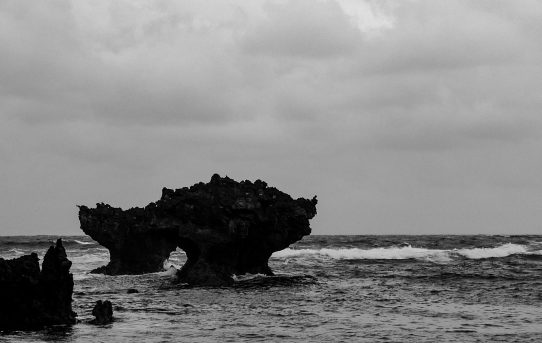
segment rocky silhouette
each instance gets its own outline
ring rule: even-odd
[[[68,259],[60,238],[55,245],[49,248],[44,257],[40,272],[39,259],[36,253],[9,260],[0,259],[0,328],[7,329],[34,329],[49,325],[66,324],[74,324],[76,315],[72,310],[73,277],[69,270],[72,263]]]
[[[175,190],[163,188],[161,199],[142,208],[121,209],[98,203],[95,209],[80,205],[79,215],[82,231],[110,250],[110,264],[95,271],[112,275],[121,274],[137,274],[163,270],[163,263],[178,246],[187,253],[187,261],[177,274],[177,281],[195,285],[227,285],[232,283],[234,274],[256,273],[273,275],[267,261],[273,252],[284,249],[311,232],[309,222],[316,214],[316,197],[310,200],[302,198],[295,199],[260,180],[239,182],[214,174],[209,183],[201,183]]]
[[[163,264],[170,254],[177,247],[175,231],[171,226],[156,225],[156,218],[154,212],[140,208],[133,208],[126,211],[103,204],[97,204],[96,209],[89,209],[84,206],[80,206],[79,217],[81,227],[84,232],[109,250],[110,256],[110,262],[105,266],[95,269],[91,273],[101,273],[109,275],[136,274],[150,273],[163,270]]]
[[[109,300],[101,301],[103,300],[98,300],[95,305],[92,311],[92,315],[96,318],[90,321],[91,324],[100,325],[108,324],[113,322],[113,309],[112,304]]]

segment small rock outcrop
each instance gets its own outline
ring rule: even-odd
[[[92,315],[96,318],[89,322],[96,325],[104,325],[113,322],[113,309],[112,304],[109,300],[101,301],[103,300],[98,300],[95,305],[92,311]]]
[[[55,245],[50,247],[44,257],[40,272],[39,259],[36,253],[9,260],[0,259],[0,329],[34,329],[50,325],[67,324],[74,324],[76,315],[72,310],[73,277],[69,270],[72,263],[68,259],[60,238]]]
[[[215,173],[209,183],[201,183],[175,190],[163,188],[161,199],[142,208],[121,209],[102,204],[93,209],[80,205],[79,215],[82,231],[110,250],[110,264],[97,271],[109,274],[131,274],[162,271],[164,262],[178,246],[187,253],[187,261],[177,275],[179,282],[197,285],[227,285],[233,283],[233,274],[257,273],[273,275],[267,261],[273,252],[284,249],[311,232],[309,222],[316,214],[316,197],[310,200],[302,198],[295,199],[260,180],[237,182],[227,177],[222,178]]]

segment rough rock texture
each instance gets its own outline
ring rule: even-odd
[[[273,252],[284,249],[311,232],[309,220],[316,215],[316,196],[311,200],[301,198],[294,200],[288,195],[258,180],[253,183],[249,181],[237,182],[227,177],[222,178],[215,174],[209,183],[200,183],[177,190],[163,188],[161,199],[142,208],[133,208],[125,211],[102,204],[93,209],[80,205],[79,216],[82,230],[110,250],[111,262],[101,271],[110,274],[137,273],[160,271],[164,261],[177,246],[186,252],[188,260],[178,273],[179,282],[200,285],[226,285],[233,282],[232,274],[257,273],[272,275],[267,261]]]
[[[9,260],[0,259],[0,327],[6,329],[33,329],[49,325],[64,324],[74,324],[76,315],[72,310],[73,277],[69,270],[72,263],[67,258],[61,239],[59,239],[55,246],[51,246],[44,257],[41,272],[38,257],[36,253]]]
[[[154,225],[155,220],[151,212],[140,208],[133,208],[126,211],[103,204],[98,204],[94,210],[80,205],[79,216],[81,227],[84,232],[110,251],[110,261],[108,265],[95,269],[92,273],[101,273],[109,275],[134,274],[150,273],[163,270],[164,262],[177,247],[175,231],[170,227],[166,227]]]
[[[103,301],[98,300],[95,305],[92,311],[92,315],[96,317],[90,322],[91,324],[100,325],[108,324],[113,322],[113,312],[112,303],[108,300]]]

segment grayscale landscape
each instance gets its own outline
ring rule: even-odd
[[[531,0],[316,0],[46,1],[0,0],[0,342],[541,342],[542,333],[542,2]]]

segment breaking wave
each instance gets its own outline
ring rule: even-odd
[[[328,248],[316,249],[301,249],[297,250],[288,248],[273,254],[272,257],[283,258],[287,258],[308,255],[317,255],[330,257],[334,259],[418,259],[436,257],[445,257],[446,251],[444,250],[433,250],[421,248],[416,248],[409,246],[405,247],[393,247],[368,249],[352,248],[342,248],[332,249]]]
[[[177,266],[172,265],[166,266],[166,263],[164,263],[164,268],[165,270],[161,272],[159,272],[155,273],[161,276],[168,276],[172,277],[175,276],[178,270],[176,267]]]
[[[439,262],[449,261],[455,258],[480,259],[495,258],[505,257],[517,254],[534,255],[539,255],[542,251],[529,251],[528,246],[516,244],[509,243],[493,248],[472,248],[444,250],[436,249],[417,248],[412,246],[396,247],[385,247],[368,249],[352,248],[336,248],[332,249],[328,248],[314,249],[294,249],[288,248],[274,253],[272,257],[280,259],[292,258],[306,256],[328,257],[333,259],[344,260],[356,260],[369,259],[392,260],[417,259]]]
[[[16,248],[13,248],[8,250],[6,256],[5,257],[9,259],[14,258],[21,256],[25,254],[25,252],[21,250]],[[5,256],[0,256],[3,257]]]
[[[505,257],[516,254],[524,254],[528,253],[527,246],[509,243],[493,248],[483,248],[461,249],[455,250],[456,253],[460,255],[469,259],[473,259],[496,258]]]
[[[94,242],[86,242],[77,240],[73,240],[73,242],[74,242],[81,245],[92,245],[97,243]]]

